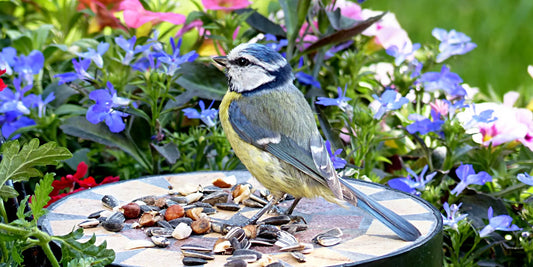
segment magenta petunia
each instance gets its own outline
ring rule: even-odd
[[[202,3],[205,8],[209,10],[234,10],[248,7],[251,3],[250,1],[246,0],[202,0]]]

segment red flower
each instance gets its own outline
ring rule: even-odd
[[[86,174],[88,170],[88,165],[84,162],[80,162],[78,166],[75,174],[71,175],[67,175],[59,180],[53,181],[52,185],[54,188],[50,195],[51,199],[45,207],[62,198],[68,195],[100,185],[114,182],[119,181],[120,177],[116,176],[115,177],[111,176],[105,177],[101,183],[96,183],[95,179],[91,176],[84,179],[82,179]]]
[[[2,90],[5,89],[7,86],[0,77],[0,91],[4,91]],[[6,70],[4,69],[5,70],[0,70],[0,76],[4,74],[5,72],[6,74]]]

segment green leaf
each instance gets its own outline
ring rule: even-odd
[[[272,34],[279,38],[286,39],[286,34],[281,26],[273,22],[261,14],[254,10],[250,8],[235,10],[236,14],[241,14],[249,12],[252,12],[245,21],[249,25],[254,29],[260,32],[267,34]]]
[[[26,196],[20,203],[16,213],[18,219],[21,220],[25,220],[25,211],[27,204],[28,200],[30,196]]]
[[[89,158],[87,154],[91,151],[89,148],[83,148],[76,150],[71,158],[64,161],[72,170],[77,170],[77,165],[78,167],[79,163],[83,161],[84,162],[89,163]]]
[[[309,46],[304,52],[307,53],[311,52],[326,45],[335,44],[349,40],[362,32],[373,24],[381,19],[387,12],[381,14],[360,22],[356,24],[352,27],[347,29],[343,29],[322,38],[317,41]]]
[[[72,261],[72,260],[77,259],[93,257],[94,261],[92,262],[93,266],[104,266],[112,263],[115,257],[115,251],[106,248],[107,244],[105,240],[103,243],[98,246],[95,245],[96,237],[94,234],[92,236],[87,242],[83,243],[76,241],[83,236],[83,229],[80,228],[73,232],[69,234],[62,236],[57,236],[51,237],[55,240],[61,243],[62,254],[61,263],[65,264]]]
[[[10,186],[5,185],[2,187],[0,187],[0,197],[4,198],[4,199],[16,197],[19,195],[17,191],[12,187]]]
[[[85,115],[87,111],[87,109],[79,105],[69,104],[63,104],[56,109],[54,113],[59,116],[66,115]]]
[[[150,166],[144,159],[133,142],[127,139],[124,135],[110,132],[106,125],[102,123],[97,124],[93,124],[87,121],[85,117],[78,116],[67,118],[60,127],[66,134],[97,142],[107,146],[119,148],[130,155],[146,169],[149,170]]]
[[[181,75],[176,82],[181,86],[189,91],[193,92],[197,96],[204,99],[212,99],[221,100],[227,90],[227,79],[224,74],[224,73],[212,65],[206,65],[195,62],[189,62],[181,65],[179,72]]]
[[[336,30],[341,30],[350,28],[354,26],[357,22],[357,21],[347,17],[341,15],[341,10],[342,9],[338,8],[334,11],[330,12],[326,12],[328,18],[331,26]]]
[[[7,180],[13,180],[14,182],[27,180],[32,177],[36,177],[41,175],[40,171],[34,168],[35,166],[55,165],[60,161],[71,157],[72,156],[68,149],[61,147],[57,147],[56,143],[50,142],[39,146],[39,139],[32,139],[29,143],[25,144],[21,149],[18,140],[10,141],[6,143],[2,146],[3,159],[0,163],[0,189],[2,188]]]
[[[52,183],[54,179],[54,173],[47,173],[40,181],[36,186],[34,192],[34,196],[31,203],[29,205],[32,211],[35,223],[43,215],[48,211],[43,207],[48,203],[50,199],[49,194],[53,191]]]
[[[166,159],[169,164],[175,164],[178,158],[179,160],[180,156],[180,152],[177,146],[173,143],[168,143],[161,146],[153,144],[151,144],[154,149]]]

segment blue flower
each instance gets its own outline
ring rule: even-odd
[[[494,217],[493,216],[493,208],[489,206],[488,213],[489,224],[484,227],[479,233],[480,237],[482,237],[482,238],[487,236],[491,233],[497,230],[504,231],[513,231],[522,230],[522,228],[519,228],[517,225],[513,224],[511,225],[513,218],[508,215],[501,215]]]
[[[129,105],[131,101],[129,99],[118,97],[117,93],[113,86],[110,82],[107,82],[107,89],[100,89],[92,91],[89,95],[90,99],[95,101],[96,103],[88,108],[86,115],[86,119],[90,122],[94,124],[104,121],[109,128],[111,132],[116,133],[123,131],[125,128],[125,124],[122,118],[129,115],[114,108]]]
[[[17,53],[16,49],[15,49],[11,47],[4,47],[0,54],[0,69],[4,69],[8,75],[12,75],[13,71],[11,67],[12,66],[14,66]]]
[[[78,53],[77,54],[79,57],[92,60],[99,68],[103,68],[103,59],[102,57],[108,49],[110,45],[108,43],[102,42],[98,44],[97,49],[97,50],[92,49],[94,48],[88,48],[88,52]]]
[[[422,83],[424,87],[425,91],[432,92],[438,90],[442,90],[452,96],[465,96],[466,92],[459,84],[463,82],[463,81],[458,74],[449,71],[449,70],[444,64],[440,72],[429,72],[422,74],[418,81]]]
[[[453,55],[461,55],[466,53],[478,46],[475,43],[471,42],[471,38],[464,34],[465,33],[458,32],[452,29],[448,33],[445,29],[436,28],[432,30],[432,35],[441,42],[439,46],[439,51],[441,52],[437,55],[436,62],[438,63],[442,62],[448,58]]]
[[[375,93],[371,96],[378,101],[380,105],[379,108],[374,116],[375,119],[380,119],[386,112],[399,109],[405,104],[406,104],[410,101],[407,98],[403,97],[397,92],[393,90],[386,90],[379,98]]]
[[[295,77],[300,83],[313,86],[319,88],[321,88],[321,86],[318,80],[314,77],[302,71],[300,71],[295,74]],[[298,68],[301,68],[303,65],[303,57],[300,57],[299,62]]]
[[[36,95],[32,94],[27,97],[31,99],[31,107],[37,107],[38,113],[38,117],[42,117],[43,113],[44,115],[46,111],[46,105],[55,99],[55,97],[54,92],[51,92],[43,101],[42,96],[43,95]]]
[[[152,44],[143,45],[139,45],[135,46],[136,40],[136,36],[133,36],[131,39],[127,40],[121,35],[122,36],[117,37],[114,39],[117,45],[123,49],[126,53],[123,58],[122,60],[122,64],[125,65],[129,65],[132,60],[133,60],[134,55],[141,53],[148,49],[149,49]]]
[[[346,94],[347,86],[345,86],[344,92],[339,86],[338,89],[338,98],[337,98],[317,97],[318,101],[314,102],[317,104],[325,106],[337,106],[344,110],[348,105],[347,101],[351,100],[351,98],[345,96]]]
[[[347,162],[345,159],[338,157],[337,157],[342,151],[342,149],[338,149],[334,152],[336,153],[332,153],[331,146],[331,142],[330,144],[329,140],[326,140],[325,145],[327,149],[329,155],[335,169],[339,169],[344,168]]]
[[[39,73],[42,69],[44,65],[44,56],[42,52],[38,50],[33,50],[28,56],[22,55],[15,57],[14,62],[13,68],[27,84],[33,84],[33,76]]]
[[[416,58],[409,62],[408,67],[408,71],[412,72],[411,73],[410,77],[413,78],[418,77],[420,74],[423,67],[423,63],[419,62]]]
[[[472,184],[483,185],[487,182],[492,181],[492,177],[486,172],[482,171],[476,174],[471,164],[461,164],[456,170],[455,172],[457,176],[461,181],[457,185],[451,192],[453,194],[457,196],[469,185]]]
[[[193,108],[189,108],[183,109],[184,115],[190,119],[201,119],[207,126],[212,127],[216,125],[215,121],[217,117],[218,113],[217,109],[211,108],[214,102],[214,100],[206,110],[205,105],[201,99],[199,103],[201,110],[200,112]]]
[[[55,78],[59,78],[59,82],[58,83],[59,85],[77,80],[77,79],[86,80],[94,80],[94,79],[87,71],[88,68],[91,62],[91,60],[89,59],[85,59],[78,61],[76,59],[72,59],[72,62],[74,66],[75,72],[70,72],[59,74],[54,75]]]
[[[441,214],[441,215],[443,219],[443,224],[448,226],[457,231],[458,230],[458,226],[457,224],[468,216],[467,214],[459,215],[458,211],[462,204],[461,202],[459,205],[453,204],[450,206],[446,201],[443,205],[443,207],[446,213],[446,216],[445,216]]]
[[[517,175],[517,179],[523,183],[527,184],[528,185],[533,186],[533,177],[531,176],[527,173],[521,173]]]
[[[444,123],[444,121],[440,119],[436,112],[432,111],[432,116],[435,120],[431,120],[421,115],[417,114],[412,114],[408,116],[408,120],[414,120],[414,122],[406,127],[406,129],[410,134],[414,134],[417,132],[423,135],[427,134],[431,132],[436,132],[440,131],[441,127]]]
[[[15,88],[15,92],[8,90],[4,90],[0,92],[0,113],[14,112],[19,115],[23,114],[27,115],[31,113],[29,109],[32,105],[34,103],[32,95],[26,96],[23,95],[32,88],[31,84],[21,88],[21,78],[16,78],[12,81]]]
[[[286,39],[281,39],[278,43],[277,37],[271,34],[265,34],[265,39],[271,42],[266,43],[265,45],[279,52],[282,48],[288,45],[288,40]]]
[[[16,131],[21,128],[34,125],[36,124],[35,121],[27,117],[23,116],[16,112],[9,112],[2,115],[0,115],[0,125],[2,125],[1,130],[2,136],[8,138]],[[12,135],[11,139],[16,139],[20,137],[20,134],[17,134],[13,136]]]
[[[342,43],[338,45],[334,46],[327,51],[325,53],[325,59],[328,59],[334,56],[334,54],[345,49],[346,49],[351,46],[354,42],[353,40],[349,40],[349,41]]]
[[[395,65],[398,66],[402,63],[407,59],[413,56],[416,51],[416,50],[420,49],[421,45],[418,43],[413,44],[410,50],[408,50],[408,44],[409,43],[405,42],[401,49],[395,45],[392,46],[386,49],[386,53],[391,56],[395,57]]]
[[[175,43],[173,38],[170,38],[170,42],[172,47],[172,54],[168,54],[164,53],[157,58],[160,62],[164,63],[165,73],[170,76],[173,76],[183,63],[187,62],[191,62],[195,60],[199,55],[194,51],[192,51],[180,57],[180,50],[182,39],[180,39]]]
[[[434,177],[438,173],[434,172],[430,174],[425,175],[428,169],[428,165],[425,165],[419,176],[413,171],[409,168],[405,168],[409,174],[406,178],[395,178],[388,181],[389,186],[392,188],[412,194],[420,195],[420,191],[425,190],[426,184],[430,182]]]

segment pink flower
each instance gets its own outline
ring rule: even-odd
[[[155,24],[164,21],[178,25],[185,23],[186,19],[184,15],[176,13],[166,12],[154,12],[146,10],[142,5],[139,0],[125,0],[119,5],[119,10],[123,10],[124,20],[127,26],[133,28],[137,28],[141,27],[144,23],[151,22]]]
[[[244,8],[250,5],[251,3],[247,0],[202,0],[202,3],[206,9],[211,10],[227,10],[229,11]]]
[[[371,36],[375,36],[375,42],[379,45],[386,49],[387,49],[393,46],[400,47],[404,47],[406,51],[412,51],[412,43],[408,36],[407,32],[402,28],[396,18],[395,14],[389,12],[379,21],[375,23],[363,32],[364,35]],[[378,15],[382,13],[382,11],[374,11],[366,9],[362,11],[362,17],[365,19]]]
[[[448,103],[445,101],[440,99],[436,99],[434,103],[429,103],[429,104],[431,107],[431,109],[442,116],[446,117],[448,115],[449,107]]]

